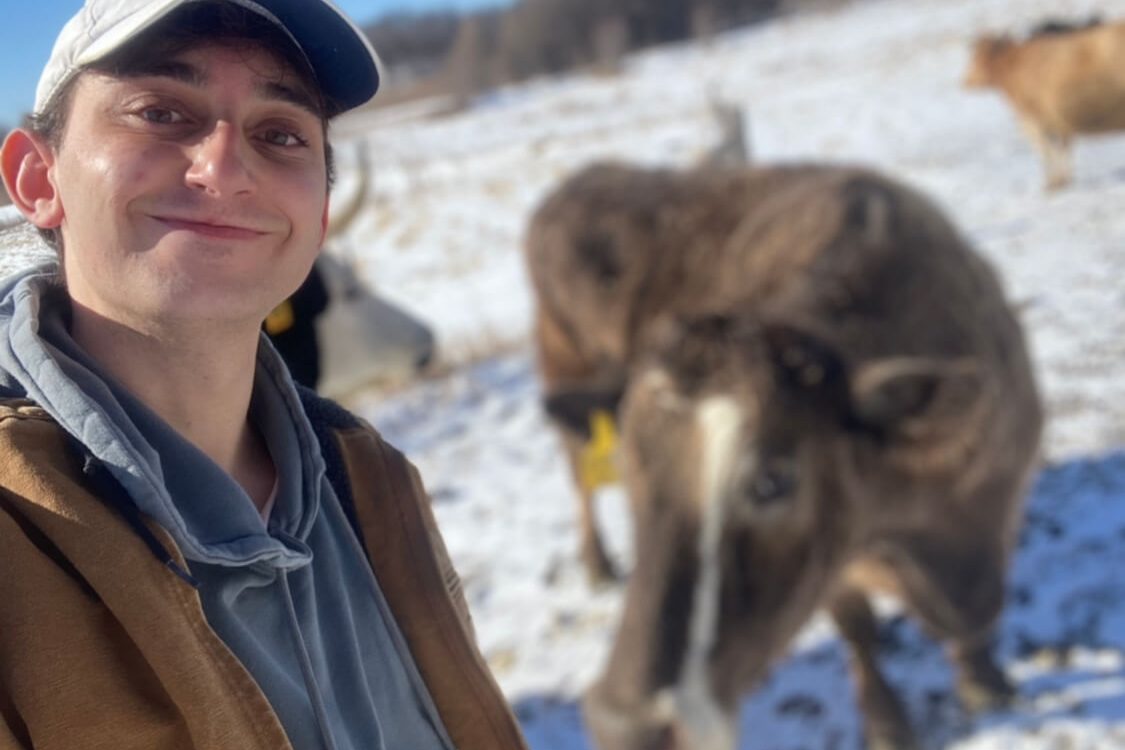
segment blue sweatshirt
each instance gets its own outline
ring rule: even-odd
[[[278,474],[276,500],[267,525],[246,493],[228,474],[99,368],[68,334],[69,300],[52,266],[25,271],[0,283],[0,394],[27,397],[37,402],[113,474],[139,509],[171,533],[199,584],[198,588],[207,621],[260,685],[281,720],[295,750],[451,750],[452,746],[389,611],[368,562],[325,475],[318,444],[284,365],[263,336],[260,346],[249,418],[264,439]]]

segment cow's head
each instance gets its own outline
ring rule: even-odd
[[[631,382],[622,410],[624,465],[634,509],[636,558],[620,630],[604,675],[584,699],[587,722],[601,750],[732,750],[738,695],[757,680],[815,608],[857,539],[866,533],[873,503],[900,480],[883,470],[885,455],[936,411],[954,409],[976,385],[975,369],[965,364],[901,357],[851,365],[825,334],[747,317],[713,316],[670,324],[657,340],[652,357]]]
[[[989,36],[981,37],[975,40],[969,65],[963,83],[966,88],[984,88],[996,85],[996,68],[999,60],[1014,46],[1015,42],[1010,38],[1002,36]]]

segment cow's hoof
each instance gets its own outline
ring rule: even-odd
[[[917,744],[905,708],[897,696],[892,692],[887,684],[881,680],[869,682],[862,703],[862,711],[864,718],[865,745],[870,750],[917,750]]]
[[[906,727],[899,727],[894,729],[874,730],[869,730],[866,745],[867,750],[918,750],[918,745],[912,732]]]
[[[1011,706],[1016,694],[1015,689],[1003,674],[997,670],[989,674],[975,675],[973,679],[960,681],[957,688],[958,697],[963,706],[968,712],[973,714],[1006,708]]]
[[[989,653],[984,651],[974,658],[963,659],[959,665],[959,676],[956,688],[958,697],[963,707],[970,713],[977,713],[1009,707],[1015,698],[1016,691],[1004,673],[998,667]]]

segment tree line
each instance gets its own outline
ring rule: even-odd
[[[388,16],[365,29],[390,70],[391,85],[421,78],[440,78],[447,93],[470,95],[501,84],[582,67],[614,69],[628,52],[659,44],[709,36],[721,31],[772,17],[801,0],[518,0],[513,6],[460,16],[453,13],[403,14]]]

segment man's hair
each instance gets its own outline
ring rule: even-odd
[[[320,118],[324,137],[327,181],[330,188],[336,178],[333,151],[327,139],[328,121],[342,110],[340,106],[324,95],[308,62],[289,35],[275,23],[236,4],[219,0],[208,0],[187,4],[172,12],[113,53],[85,67],[61,86],[41,111],[28,116],[24,126],[57,150],[63,142],[76,84],[84,72],[93,71],[117,77],[142,75],[164,61],[202,45],[251,45],[275,55],[297,76],[299,86]],[[61,235],[57,228],[39,230],[44,239],[54,248],[61,251]]]

